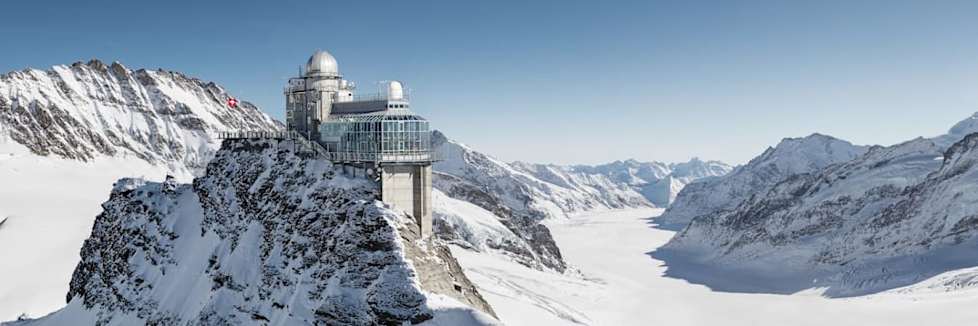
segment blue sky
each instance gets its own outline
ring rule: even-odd
[[[413,91],[413,107],[451,137],[506,160],[561,163],[595,163],[623,159],[682,161],[694,156],[741,164],[783,138],[820,132],[862,144],[891,144],[919,136],[935,136],[978,109],[978,2],[974,1],[486,1],[228,1],[128,1],[37,1],[6,2],[0,15],[0,71],[64,64],[94,58],[121,62],[132,68],[164,68],[219,82],[241,98],[255,103],[277,118],[283,117],[281,87],[315,49],[327,49],[337,57],[342,74],[361,85],[361,91],[375,91],[375,80],[402,79]]]

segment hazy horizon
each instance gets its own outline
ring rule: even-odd
[[[382,11],[367,4],[286,2],[247,7],[229,3],[146,4],[105,2],[56,4],[42,1],[6,4],[12,14],[0,23],[0,34],[8,45],[0,54],[0,71],[47,67],[92,59],[121,62],[131,68],[164,68],[215,82],[281,120],[283,113],[282,86],[315,49],[327,49],[338,59],[341,73],[370,93],[376,81],[398,79],[413,90],[414,108],[450,137],[504,160],[562,164],[596,164],[632,158],[642,161],[682,162],[694,157],[740,165],[786,137],[801,137],[818,132],[863,145],[897,143],[920,136],[936,136],[978,110],[978,21],[971,17],[978,3],[896,1],[789,3],[779,1],[719,2],[628,1],[610,5],[592,2],[388,3]]]

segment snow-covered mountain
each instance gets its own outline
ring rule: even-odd
[[[527,266],[563,271],[566,267],[548,229],[539,222],[549,218],[566,218],[568,214],[591,210],[643,206],[649,205],[641,196],[626,187],[622,188],[604,180],[588,183],[580,180],[568,181],[558,185],[537,178],[506,163],[447,138],[437,130],[433,135],[433,144],[441,161],[434,163],[435,175],[433,185],[435,189],[434,223],[439,237],[472,250],[497,252],[511,257]],[[559,176],[554,175],[552,179],[559,180]]]
[[[241,100],[237,108],[228,107],[226,101],[231,95],[220,86],[175,72],[158,70],[129,69],[118,63],[108,64],[93,60],[44,70],[30,69],[0,75],[0,193],[0,218],[8,218],[0,232],[0,257],[11,263],[0,269],[0,301],[0,320],[13,319],[23,312],[33,316],[52,311],[64,304],[60,298],[66,293],[71,272],[78,261],[78,252],[115,181],[123,177],[143,177],[160,181],[167,173],[187,182],[203,168],[220,144],[215,138],[218,131],[278,131],[282,126],[247,102]]]
[[[604,175],[595,173],[583,173],[572,167],[549,164],[536,164],[521,162],[514,162],[509,165],[518,171],[529,175],[547,183],[561,188],[574,190],[585,195],[581,197],[592,197],[600,204],[583,210],[592,209],[596,207],[607,208],[619,208],[648,206],[648,201],[638,194],[626,183],[617,182]],[[581,210],[576,207],[561,208],[571,212],[580,212]]]
[[[942,146],[947,140],[969,130],[960,123],[946,135],[929,139],[920,138],[888,147],[874,146],[856,159],[790,177],[765,191],[751,196],[730,212],[697,217],[660,252],[724,270],[736,270],[749,286],[730,288],[734,290],[758,290],[791,292],[814,287],[824,288],[827,295],[840,296],[866,294],[913,284],[947,271],[977,265],[978,254],[973,249],[978,240],[978,201],[973,195],[978,177],[978,134],[970,134],[948,148]],[[949,288],[971,287],[975,284],[961,281],[978,275],[972,272],[950,283]],[[676,277],[684,277],[682,270],[675,271]],[[711,285],[710,281],[693,278],[698,281]]]
[[[261,131],[278,130],[282,126],[246,101],[234,108],[225,105],[230,95],[218,85],[169,71],[131,70],[116,62],[108,65],[96,60],[84,64],[79,62],[68,66],[55,66],[47,71],[33,69],[11,72],[0,76],[0,137],[7,137],[27,147],[33,154],[89,161],[101,156],[120,157],[135,157],[156,165],[167,165],[171,170],[192,172],[201,169],[217,147],[212,137],[219,131],[250,130]]]
[[[441,132],[434,132],[433,137],[433,145],[436,149],[441,160],[434,165],[434,170],[446,174],[452,175],[476,185],[502,201],[503,205],[519,212],[528,214],[537,219],[552,218],[566,218],[568,214],[598,209],[607,209],[644,206],[649,205],[642,197],[627,187],[612,182],[599,176],[579,178],[562,173],[560,168],[519,163],[511,164],[501,161],[491,156],[474,150],[465,145],[448,139]],[[525,172],[523,168],[533,171],[536,175]]]
[[[570,215],[599,210],[653,207],[652,203],[642,194],[642,190],[653,191],[664,186],[663,199],[672,196],[687,183],[701,178],[725,174],[730,169],[727,165],[714,161],[705,162],[697,159],[685,163],[669,164],[654,162],[621,161],[599,166],[565,166],[519,162],[507,163],[447,138],[439,132],[434,132],[433,141],[441,160],[435,164],[435,225],[441,238],[472,250],[499,252],[527,266],[563,271],[566,267],[548,229],[539,222],[549,219],[565,219]]]
[[[413,220],[376,200],[376,186],[365,179],[344,176],[327,161],[298,156],[290,144],[268,141],[228,140],[206,169],[206,174],[189,184],[145,182],[139,179],[122,179],[117,183],[83,248],[67,294],[68,306],[48,316],[13,325],[130,325],[134,324],[257,325],[339,325],[397,325],[430,321],[440,325],[464,321],[480,324],[494,324],[491,308],[464,275],[448,248],[419,236]]]
[[[851,160],[865,152],[867,147],[851,145],[851,143],[821,134],[815,134],[802,138],[784,138],[776,147],[770,147],[762,154],[724,176],[702,180],[686,186],[678,195],[675,201],[658,220],[665,225],[680,226],[684,225],[694,218],[701,216],[712,216],[734,209],[743,201],[753,195],[766,192],[770,187],[792,175],[814,171],[832,164]]]
[[[669,164],[660,162],[640,162],[635,160],[617,161],[611,163],[595,166],[577,165],[568,169],[575,173],[592,175],[596,174],[606,176],[614,182],[628,185],[641,194],[649,201],[659,207],[669,207],[685,185],[700,179],[725,175],[730,172],[733,168],[725,163],[717,161],[703,161],[698,158],[694,158],[687,162]]]

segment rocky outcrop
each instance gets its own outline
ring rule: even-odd
[[[131,70],[118,63],[107,64],[93,60],[87,63],[76,63],[69,66],[55,66],[47,71],[29,69],[0,75],[0,135],[23,145],[36,155],[87,161],[100,157],[133,157],[173,169],[199,173],[218,147],[216,132],[241,130],[274,131],[281,129],[281,125],[257,109],[253,104],[242,101],[236,109],[225,105],[230,94],[220,86],[175,72],[159,70]]]
[[[453,298],[463,310],[468,305],[492,315],[492,310],[465,276],[445,246],[419,237],[412,219],[376,200],[376,186],[366,179],[344,176],[327,161],[299,156],[289,144],[266,141],[227,141],[194,184],[152,183],[127,178],[118,182],[81,251],[82,259],[72,277],[67,307],[46,317],[24,323],[30,325],[92,324],[105,325],[156,324],[228,325],[233,324],[292,324],[397,325],[425,321],[441,313],[427,302],[435,296]]]
[[[613,184],[599,175],[588,181],[579,178],[565,179],[558,170],[542,167],[551,174],[543,180],[521,169],[448,139],[438,131],[433,136],[433,143],[441,160],[434,165],[435,175],[433,187],[446,197],[442,205],[436,205],[434,213],[436,232],[441,238],[470,249],[483,251],[490,250],[512,257],[516,261],[534,268],[564,271],[566,266],[548,228],[541,223],[544,219],[565,218],[570,214],[602,209],[651,206],[639,195],[625,186]],[[457,213],[461,208],[465,213]]]
[[[539,218],[524,212],[518,212],[505,205],[496,197],[484,191],[478,186],[452,175],[435,172],[433,185],[441,195],[435,197],[442,200],[435,207],[434,227],[439,238],[453,244],[480,251],[493,250],[506,254],[518,262],[529,267],[539,269],[548,269],[563,272],[567,267],[555,242],[548,228],[540,223]],[[457,206],[468,204],[480,210],[475,212]],[[461,202],[452,204],[453,199]],[[475,215],[482,215],[482,219]]]

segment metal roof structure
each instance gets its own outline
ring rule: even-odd
[[[424,117],[417,115],[410,111],[406,110],[389,110],[385,111],[376,112],[361,114],[351,114],[331,115],[329,120],[324,123],[335,122],[369,122],[392,121],[427,121]]]

